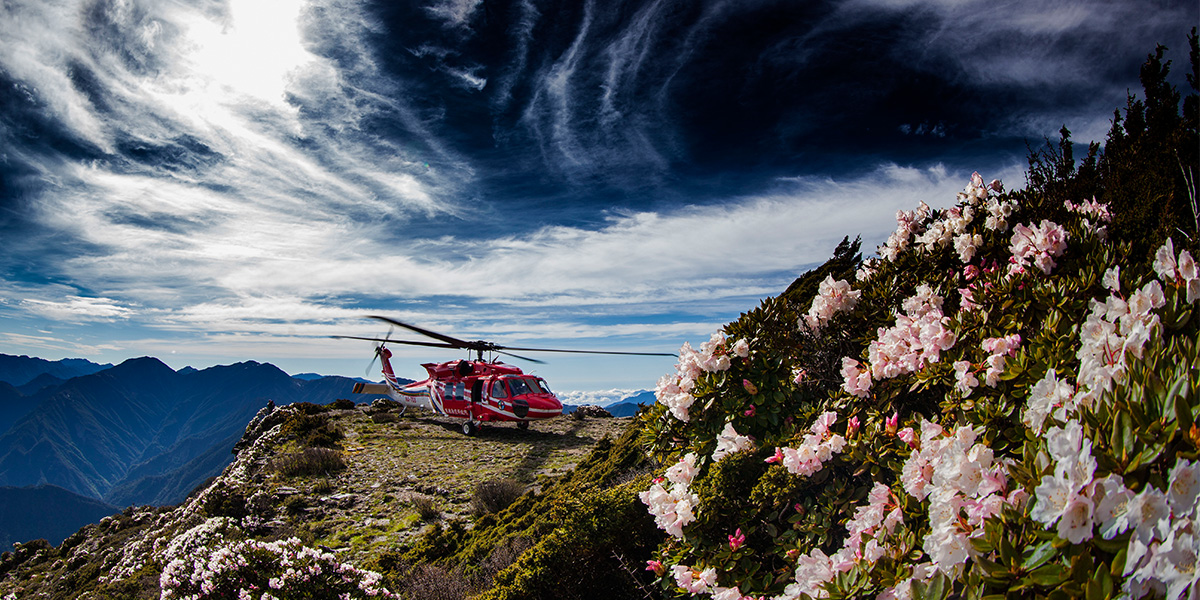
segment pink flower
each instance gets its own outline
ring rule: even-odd
[[[806,369],[799,368],[794,371],[794,375],[793,382],[798,385],[802,383],[805,378],[807,374]]]
[[[747,379],[743,379],[742,384],[746,391],[752,395],[757,395],[758,391],[757,387],[751,382]]]
[[[886,419],[885,424],[886,430],[888,434],[896,435],[898,427],[898,412],[894,412],[892,416]]]
[[[658,576],[662,576],[665,572],[665,568],[663,564],[659,561],[655,560],[648,560],[646,570],[654,572]]]
[[[857,433],[860,426],[859,419],[855,416],[848,419],[847,436],[852,436]]]
[[[737,551],[744,543],[746,538],[739,527],[734,534],[728,536],[729,544],[731,551]]]
[[[897,432],[897,436],[903,441],[911,447],[917,448],[915,432],[911,427],[907,427]]]
[[[783,455],[782,448],[777,447],[774,455],[764,460],[764,462],[769,463],[777,463],[783,461]]]
[[[743,412],[744,416],[749,417],[753,417],[756,413],[756,409],[755,405],[751,404],[748,409]]]

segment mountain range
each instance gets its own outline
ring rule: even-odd
[[[270,400],[279,405],[301,402],[324,404],[347,397],[354,382],[362,379],[306,373],[291,376],[269,363],[246,362],[198,370],[191,367],[174,370],[154,357],[133,358],[115,366],[76,359],[49,361],[37,357],[0,355],[0,507],[0,549],[15,541],[44,538],[56,544],[81,526],[133,505],[169,505],[181,502],[196,487],[217,474],[234,459],[231,450],[256,412]],[[652,392],[643,392],[604,407],[615,416],[629,416],[654,400]],[[355,396],[357,402],[369,402],[379,396]],[[564,413],[576,408],[565,404]],[[49,508],[41,513],[32,507]]]
[[[340,397],[349,397],[354,380],[337,376],[296,379],[271,364],[248,362],[202,369],[186,368],[175,371],[154,357],[133,358],[115,366],[74,359],[52,361],[24,356],[0,355],[0,506],[11,507],[0,512],[0,544],[29,537],[62,537],[87,523],[126,505],[170,505],[182,501],[197,485],[218,474],[233,458],[231,451],[249,421],[269,400],[281,405],[299,402],[326,404]],[[43,528],[29,526],[39,518],[10,508],[17,505],[57,507]],[[377,396],[360,396],[354,399],[369,402]]]

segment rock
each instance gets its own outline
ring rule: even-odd
[[[595,405],[584,405],[577,407],[575,412],[585,417],[596,418],[612,418],[612,414],[602,407]]]

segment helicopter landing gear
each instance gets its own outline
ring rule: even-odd
[[[477,433],[478,429],[475,423],[469,419],[464,421],[462,425],[462,433],[467,436],[473,436]]]
[[[399,408],[397,413],[397,417],[402,417],[405,413],[408,406],[402,404]]]
[[[529,428],[529,422],[527,421],[519,421],[517,424],[517,428],[521,430],[528,430]]]

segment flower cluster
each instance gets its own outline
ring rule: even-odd
[[[920,284],[915,295],[905,300],[902,305],[905,313],[897,316],[895,324],[889,328],[878,328],[878,338],[868,346],[868,358],[872,380],[888,379],[923,369],[928,362],[938,362],[942,351],[952,348],[957,340],[956,334],[947,327],[948,320],[942,313],[943,298],[935,293],[928,284]],[[843,363],[843,376],[847,364]]]
[[[991,387],[996,387],[1007,363],[1007,358],[1015,356],[1022,342],[1020,334],[1011,334],[1011,335],[999,338],[986,338],[981,343],[981,348],[990,354],[985,361],[987,368],[985,372],[985,384]]]
[[[361,570],[338,561],[334,555],[303,546],[298,538],[267,543],[251,539],[232,542],[219,541],[204,551],[176,557],[167,563],[160,576],[161,600],[184,598],[199,600],[220,598],[321,597],[350,599],[383,598],[399,598],[381,585],[381,577],[378,573]]]
[[[696,398],[691,394],[698,379],[703,372],[716,372],[728,370],[731,365],[731,357],[726,345],[726,337],[718,331],[712,335],[709,341],[702,343],[699,351],[693,349],[689,343],[685,342],[679,352],[679,360],[676,366],[676,373],[664,375],[657,383],[656,394],[658,401],[667,406],[677,419],[686,422],[690,420],[689,410]],[[750,349],[743,339],[733,345],[734,356],[746,358]]]
[[[1027,406],[1021,421],[1036,434],[1041,434],[1046,418],[1053,414],[1059,422],[1066,422],[1081,405],[1090,404],[1090,394],[1086,393],[1076,394],[1074,387],[1068,379],[1059,380],[1055,369],[1049,368],[1043,377],[1031,390],[1027,402]]]
[[[1029,514],[1032,518],[1048,526],[1057,525],[1057,534],[1075,545],[1092,537],[1095,487],[1093,481],[1097,463],[1092,454],[1092,442],[1084,436],[1081,424],[1077,421],[1070,421],[1063,427],[1050,427],[1046,433],[1047,446],[1054,465],[1053,472],[1044,476],[1034,491],[1035,502]]]
[[[798,559],[793,582],[786,587],[783,595],[777,597],[773,600],[796,600],[803,594],[818,598],[827,596],[822,587],[841,572],[848,572],[859,562],[874,563],[886,554],[885,540],[903,520],[903,514],[897,498],[886,485],[876,482],[869,493],[867,503],[856,508],[855,514],[846,525],[849,534],[840,549],[832,555],[827,555],[817,547]]]
[[[984,520],[999,513],[1004,505],[1021,501],[1023,492],[1019,489],[1007,494],[1008,481],[1005,464],[994,460],[992,448],[976,441],[978,431],[972,427],[962,426],[949,433],[936,423],[923,421],[919,439],[911,431],[901,435],[902,439],[911,439],[916,447],[903,466],[901,478],[905,491],[918,500],[929,500],[928,506],[931,531],[925,538],[923,548],[937,569],[947,574],[954,574],[968,557],[970,539],[981,534]]]
[[[1095,219],[1101,223],[1111,223],[1112,217],[1108,205],[1099,202],[1094,198],[1090,201],[1084,201],[1080,203],[1074,203],[1069,200],[1065,201],[1064,204],[1068,211],[1076,213],[1084,216],[1082,223],[1084,228],[1096,234],[1101,239],[1105,239],[1107,235],[1107,231],[1105,226],[1092,223],[1091,219]]]
[[[831,431],[829,427],[836,422],[837,416],[835,412],[828,411],[819,416],[810,427],[810,433],[806,434],[798,447],[777,448],[775,455],[767,459],[768,462],[781,462],[789,472],[796,475],[809,476],[821,470],[824,462],[828,461],[834,454],[841,453],[847,443],[844,437]]]
[[[744,435],[740,435],[733,426],[732,422],[727,422],[722,431],[717,438],[717,446],[712,457],[714,462],[718,461],[728,455],[754,447],[754,441],[749,437]]]
[[[845,311],[852,310],[857,303],[861,295],[861,291],[852,291],[849,283],[844,280],[835,281],[832,276],[828,276],[818,285],[818,292],[813,301],[808,312],[803,318],[806,325],[810,328],[816,330],[824,326],[836,313]]]
[[[1181,251],[1176,258],[1172,239],[1168,238],[1165,243],[1156,253],[1153,268],[1163,282],[1185,288],[1186,298],[1187,303],[1193,303],[1200,299],[1200,272],[1193,257],[1186,249]]]
[[[879,248],[879,256],[886,260],[893,261],[909,246],[913,235],[924,231],[924,223],[932,214],[931,208],[922,201],[916,211],[907,211],[901,210],[896,213],[897,228],[889,237],[885,244]]]
[[[1123,590],[1132,597],[1142,597],[1152,590],[1166,589],[1165,598],[1172,600],[1183,597],[1190,585],[1192,598],[1200,591],[1200,574],[1197,570],[1197,559],[1200,551],[1200,463],[1181,459],[1170,472],[1168,488],[1166,494],[1149,485],[1136,495],[1124,488],[1120,478],[1109,475],[1108,495],[1102,497],[1096,511],[1101,518],[1108,520],[1109,528],[1102,534],[1108,539],[1123,530],[1132,529],[1124,572],[1127,577]]]
[[[1032,263],[1044,273],[1049,274],[1057,266],[1054,258],[1061,256],[1066,249],[1068,234],[1062,226],[1044,219],[1038,226],[1030,227],[1020,223],[1015,227],[1010,244],[1011,258],[1010,272],[1021,272]]]
[[[1088,387],[1097,393],[1111,390],[1114,383],[1121,383],[1124,379],[1127,369],[1126,353],[1142,358],[1144,346],[1150,339],[1159,322],[1159,316],[1152,311],[1162,307],[1166,301],[1161,287],[1158,282],[1152,280],[1135,292],[1126,300],[1117,293],[1112,293],[1103,303],[1094,299],[1090,302],[1091,310],[1080,331],[1080,346],[1076,354],[1080,362],[1078,379],[1080,385]]]
[[[638,493],[640,500],[649,507],[649,512],[654,515],[657,526],[677,538],[683,538],[682,528],[695,520],[695,510],[699,503],[699,497],[688,488],[698,471],[696,454],[690,453],[666,471],[664,477],[671,485],[670,489],[664,488],[662,480],[655,481],[649,490]]]

